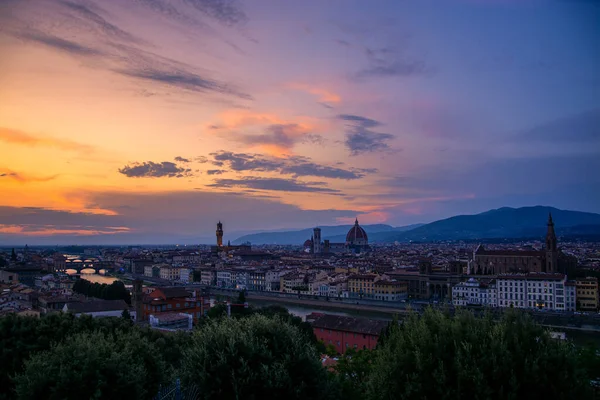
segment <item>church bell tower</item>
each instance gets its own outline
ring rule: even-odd
[[[547,225],[546,246],[546,272],[552,273],[553,272],[558,272],[558,255],[557,240],[554,228],[554,225],[551,213],[550,213]]]
[[[217,224],[216,236],[217,242],[217,247],[222,247],[223,243],[223,226],[221,222],[219,221]]]

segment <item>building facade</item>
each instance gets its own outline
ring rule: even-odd
[[[597,311],[599,299],[598,300],[599,292],[598,279],[594,277],[585,277],[587,278],[576,279],[576,295],[577,309],[583,311]]]
[[[546,309],[560,311],[568,311],[565,294],[566,275],[558,273],[530,273],[526,274],[516,274],[498,275],[497,280],[498,307],[504,307]]]
[[[320,314],[314,313],[306,317],[307,321],[312,325],[315,336],[326,345],[333,345],[339,354],[343,354],[350,348],[358,350],[371,349],[375,348],[380,334],[388,325],[387,321],[374,320],[363,318],[357,318],[325,314]]]
[[[144,296],[142,301],[143,305],[142,311],[144,320],[148,320],[150,315],[157,316],[161,314],[168,314],[173,312],[190,314],[195,322],[210,309],[210,299],[198,295],[197,291],[189,291],[182,287],[162,287],[156,289],[152,292]]]
[[[557,239],[555,233],[553,220],[550,213],[548,220],[545,244],[545,249],[541,250],[514,251],[502,250],[488,250],[482,245],[478,246],[473,254],[473,260],[470,266],[469,274],[474,275],[490,275],[538,272],[552,273],[565,272],[565,265],[559,265],[559,259],[562,259],[560,251],[557,246]]]
[[[408,296],[408,283],[404,281],[398,281],[392,280],[382,279],[374,282],[374,298],[377,300],[392,302],[396,302],[406,300]]]
[[[456,284],[452,289],[452,301],[455,306],[464,306],[477,305],[491,307],[497,307],[497,290],[495,280],[489,280],[485,282],[476,280],[475,278],[470,278],[469,280]]]

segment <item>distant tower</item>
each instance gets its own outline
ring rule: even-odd
[[[314,227],[313,242],[313,248],[314,254],[319,254],[322,252],[321,241],[321,229],[317,227],[315,229]]]
[[[217,224],[216,236],[217,240],[217,247],[222,247],[223,243],[223,226],[221,222],[219,221]]]
[[[546,272],[558,272],[558,255],[557,240],[555,232],[551,213],[550,213],[547,225],[546,246]]]

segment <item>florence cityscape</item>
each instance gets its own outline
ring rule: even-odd
[[[288,2],[269,0],[4,0],[0,8],[0,399],[466,399],[600,399],[600,24],[600,2],[555,0],[353,0]]]

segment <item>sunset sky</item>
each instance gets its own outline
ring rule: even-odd
[[[545,205],[600,213],[600,1],[473,0],[337,1],[189,0],[30,1],[2,0],[0,4],[0,243],[192,243],[212,237],[219,218],[225,225],[225,241],[247,231],[332,225],[352,222],[356,216],[362,224],[381,223],[399,226],[507,206]]]

